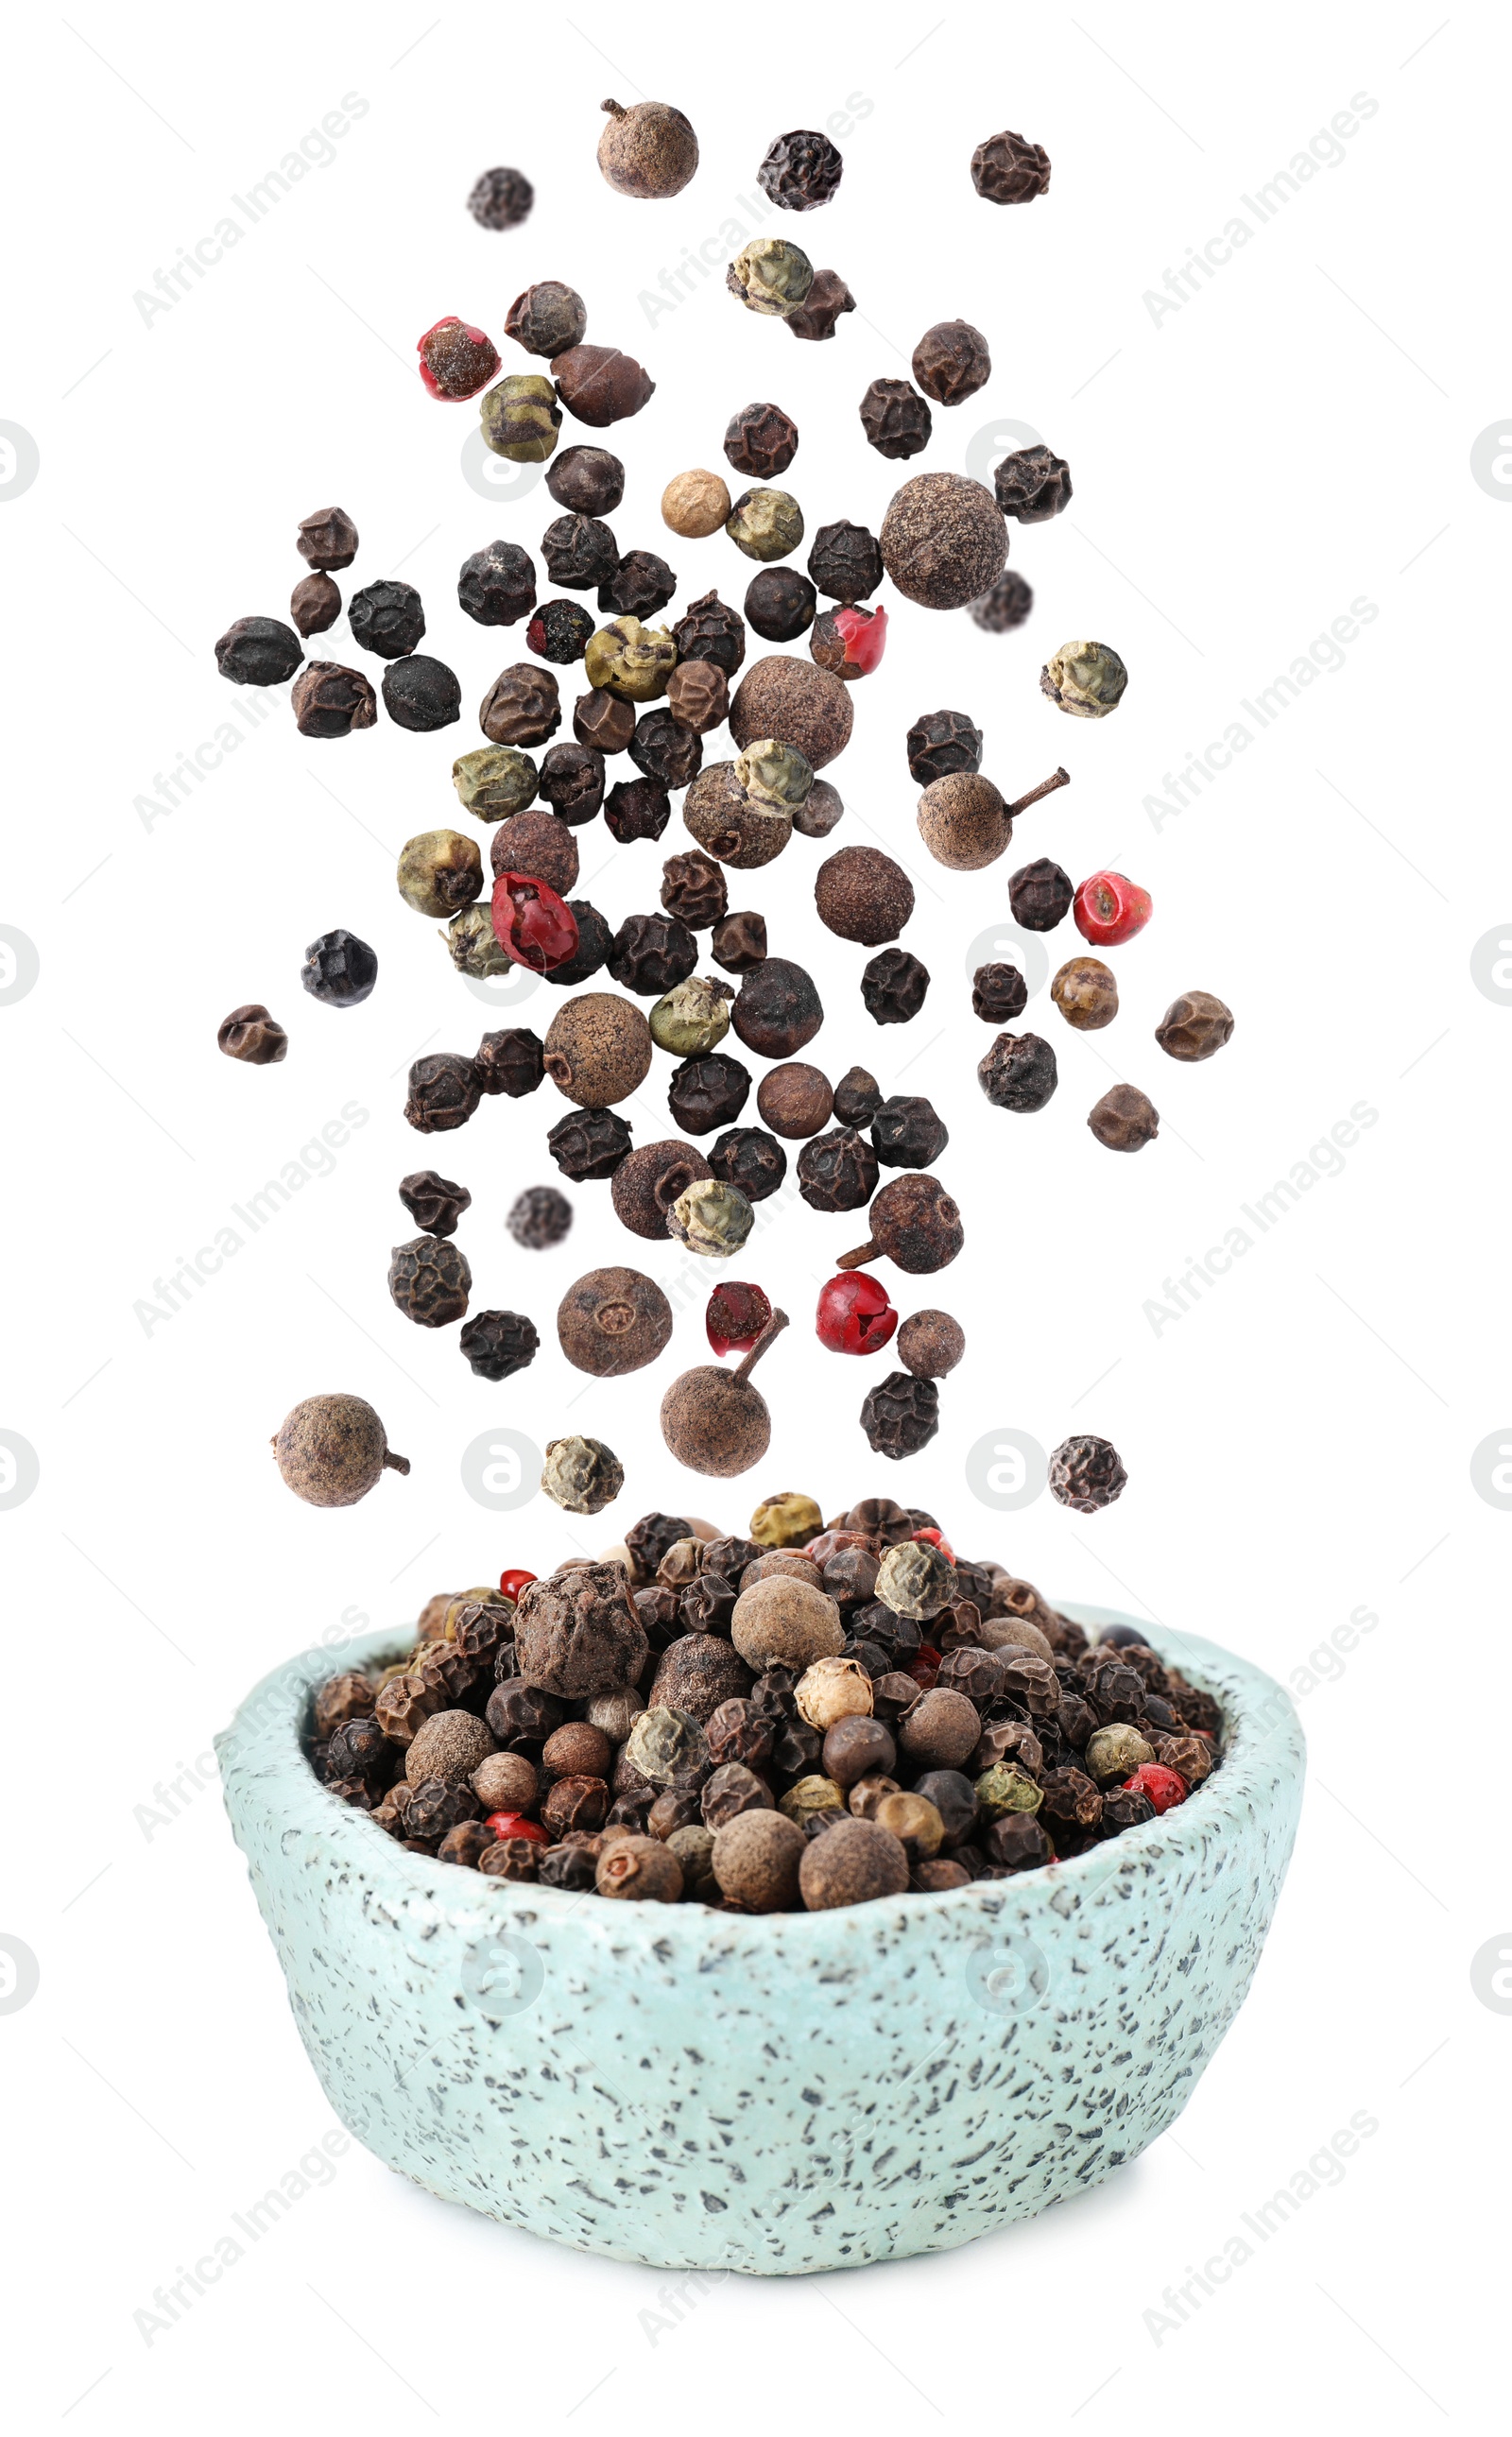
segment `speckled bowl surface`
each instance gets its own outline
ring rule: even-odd
[[[218,1742],[226,1803],[311,2061],[336,2113],[378,2157],[437,2194],[571,2247],[654,2266],[792,2274],[949,2248],[1093,2186],[1174,2123],[1248,1990],[1292,1851],[1305,1771],[1303,1737],[1287,1693],[1262,1673],[1214,1645],[1097,1608],[1067,1608],[1085,1626],[1138,1622],[1152,1646],[1222,1707],[1224,1763],[1181,1808],[1077,1857],[1024,1876],[824,1913],[747,1918],[509,1885],[404,1850],[317,1782],[298,1741],[310,1690],[334,1669],[331,1652],[309,1651],[263,1681]],[[368,1636],[338,1663],[370,1665],[401,1654],[409,1635]]]

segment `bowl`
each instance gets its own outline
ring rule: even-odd
[[[1221,1704],[1224,1762],[1181,1807],[1075,1857],[1025,1875],[828,1912],[746,1917],[501,1883],[404,1849],[318,1782],[300,1747],[311,1690],[338,1666],[384,1664],[413,1644],[413,1628],[303,1654],[259,1684],[217,1744],[227,1807],[310,2060],[335,2113],[378,2158],[435,2194],[571,2248],[658,2268],[797,2274],[951,2248],[1087,2190],[1134,2157],[1179,2117],[1249,1989],[1292,1852],[1304,1777],[1304,1738],[1283,1688],[1218,1646],[1100,1608],[1066,1607],[1085,1626],[1136,1622],[1157,1652]]]

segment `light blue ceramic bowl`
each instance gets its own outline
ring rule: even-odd
[[[1304,1742],[1288,1694],[1266,1675],[1211,1643],[1148,1629],[1150,1642],[1223,1709],[1224,1764],[1182,1808],[1074,1859],[1026,1876],[833,1912],[750,1918],[508,1885],[404,1850],[316,1782],[298,1741],[310,1689],[333,1669],[330,1652],[309,1652],[263,1681],[218,1743],[227,1805],[314,2069],[336,2113],[378,2156],[436,2194],[573,2248],[658,2267],[792,2274],[949,2248],[1090,2188],[1167,2130],[1180,2113],[1247,1992],[1292,1852],[1304,1777]],[[400,1655],[411,1636],[369,1636],[342,1663],[369,1665]],[[1065,1611],[1088,1626],[1139,1621],[1083,1606]]]

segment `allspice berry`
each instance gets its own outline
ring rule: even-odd
[[[1001,570],[1009,553],[1005,522],[993,493],[980,483],[955,473],[941,471],[916,476],[893,495],[878,536],[888,574],[904,596],[929,609],[950,609],[964,606],[986,592]]]
[[[1086,1123],[1098,1140],[1111,1150],[1134,1153],[1158,1135],[1158,1113],[1146,1095],[1132,1084],[1120,1083],[1111,1088],[1093,1107]]]
[[[804,1846],[799,1871],[799,1889],[804,1907],[811,1910],[834,1909],[904,1894],[908,1888],[909,1859],[899,1837],[871,1818],[846,1817]]]
[[[722,1893],[754,1914],[795,1910],[799,1897],[800,1865],[809,1848],[800,1826],[775,1810],[760,1808],[743,1812],[716,1831],[711,1855],[712,1867]]]
[[[308,1503],[325,1507],[351,1506],[369,1493],[386,1467],[408,1475],[410,1461],[390,1451],[381,1420],[374,1409],[359,1396],[339,1393],[312,1396],[298,1404],[285,1418],[272,1443],[284,1483]]]
[[[635,1148],[617,1166],[611,1180],[611,1199],[616,1216],[627,1229],[649,1241],[667,1242],[669,1212],[693,1184],[714,1175],[710,1163],[691,1144],[670,1138]]]
[[[786,655],[765,657],[749,667],[730,701],[729,717],[731,735],[739,750],[765,738],[776,738],[798,748],[816,771],[833,762],[850,741],[853,720],[852,695],[844,681],[810,661]]]
[[[935,1379],[947,1376],[963,1358],[966,1341],[959,1324],[945,1311],[928,1307],[908,1317],[900,1326],[894,1348],[905,1368],[917,1377]]]
[[[636,200],[664,200],[677,195],[690,183],[698,167],[699,149],[694,127],[681,111],[659,101],[643,101],[625,108],[613,99],[601,104],[608,119],[598,140],[597,160],[604,178],[618,193]]]
[[[742,1592],[736,1602],[730,1627],[733,1647],[747,1665],[761,1673],[774,1666],[804,1672],[820,1658],[839,1657],[844,1639],[838,1606],[827,1594],[793,1574],[770,1574]]]
[[[440,1710],[424,1721],[414,1735],[406,1752],[405,1776],[412,1786],[434,1779],[451,1787],[468,1782],[476,1770],[494,1750],[494,1738],[481,1718],[464,1709]]]
[[[842,1270],[860,1267],[881,1254],[892,1258],[900,1269],[913,1274],[929,1274],[952,1262],[963,1247],[964,1233],[958,1205],[936,1178],[925,1172],[906,1172],[875,1194],[866,1214],[872,1232],[867,1245],[841,1256],[836,1266]]]
[[[760,1462],[770,1443],[771,1422],[767,1405],[749,1376],[754,1366],[787,1324],[786,1314],[775,1310],[751,1350],[734,1370],[716,1365],[699,1366],[681,1375],[667,1390],[659,1411],[663,1440],[675,1459],[692,1470],[712,1477],[733,1477]]]
[[[901,1753],[923,1768],[960,1769],[980,1740],[981,1725],[976,1709],[965,1695],[938,1686],[923,1693],[898,1722],[895,1732]]]
[[[917,819],[921,836],[933,858],[952,870],[980,870],[1003,855],[1012,836],[1012,817],[997,787],[982,774],[961,771],[936,780],[924,789],[919,800]]]
[[[551,812],[534,808],[515,815],[501,823],[490,844],[490,863],[496,878],[506,872],[519,872],[539,880],[565,900],[576,885],[580,869],[579,851],[571,826]]]
[[[633,1834],[617,1836],[601,1850],[595,1870],[595,1886],[600,1897],[677,1903],[682,1897],[684,1873],[671,1847],[652,1836]]]
[[[545,1037],[544,1072],[567,1098],[585,1108],[607,1107],[629,1096],[648,1074],[653,1059],[652,1040],[644,1012],[630,1001],[607,992],[586,992],[568,1000],[556,1013]]]
[[[1071,958],[1056,973],[1051,985],[1051,999],[1064,1018],[1076,1030],[1086,1031],[1099,1030],[1114,1020],[1119,1008],[1116,976],[1108,965],[1096,957],[1080,956]]]
[[[914,911],[914,886],[900,865],[877,848],[855,846],[840,850],[821,865],[815,883],[815,901],[821,921],[837,937],[873,948],[897,938]],[[990,782],[978,780],[970,782],[990,787]]]
[[[527,1810],[536,1801],[539,1786],[539,1774],[531,1761],[519,1752],[490,1752],[476,1767],[469,1782],[486,1815],[498,1810]]]
[[[591,1271],[572,1283],[558,1307],[556,1325],[563,1353],[573,1366],[596,1378],[619,1377],[651,1363],[664,1349],[672,1335],[673,1316],[667,1298],[652,1279],[632,1269],[615,1266]]]
[[[706,469],[692,469],[674,477],[664,489],[660,504],[663,522],[680,537],[706,538],[724,526],[730,515],[730,494],[722,477]]]
[[[819,1132],[828,1125],[833,1108],[833,1094],[828,1080],[818,1068],[795,1061],[773,1069],[764,1077],[758,1088],[757,1106],[764,1124],[782,1139],[802,1140]]]

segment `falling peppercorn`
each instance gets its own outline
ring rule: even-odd
[[[800,1194],[808,1206],[824,1213],[843,1213],[864,1208],[876,1189],[879,1176],[878,1161],[873,1148],[853,1130],[840,1129],[807,1141],[798,1162],[797,1171]]]
[[[310,635],[326,631],[335,622],[342,609],[342,593],[326,574],[313,573],[298,582],[290,595],[290,613],[301,637],[308,639]]]
[[[700,1256],[725,1260],[740,1251],[751,1233],[753,1209],[739,1189],[716,1179],[694,1183],[672,1204],[667,1214],[668,1233]]]
[[[686,538],[705,538],[719,531],[730,514],[730,495],[723,478],[705,468],[694,468],[674,477],[662,492],[660,505],[661,517],[670,530]],[[609,605],[638,607],[636,602],[615,603]]]
[[[958,1207],[934,1176],[924,1172],[907,1172],[884,1187],[876,1195],[868,1213],[871,1233],[867,1244],[840,1257],[836,1267],[849,1271],[881,1255],[891,1257],[900,1268],[912,1274],[930,1274],[953,1261],[963,1248],[964,1236]]]
[[[431,1328],[448,1325],[466,1314],[471,1282],[470,1267],[462,1252],[450,1241],[425,1235],[394,1248],[388,1275],[389,1290],[395,1305],[418,1325]]]
[[[709,1164],[716,1179],[738,1187],[752,1204],[778,1191],[787,1173],[786,1154],[772,1134],[759,1128],[732,1128],[717,1137],[709,1151]]]
[[[479,225],[496,233],[521,224],[532,209],[535,193],[530,182],[516,168],[500,167],[483,172],[469,194],[467,208]]]
[[[364,675],[329,661],[312,660],[303,668],[292,688],[290,698],[299,733],[308,737],[324,739],[341,737],[376,726],[377,703],[372,685]]]
[[[932,430],[931,409],[909,381],[894,377],[879,377],[871,382],[860,401],[859,415],[866,440],[880,455],[890,460],[907,459],[923,450],[928,444]]]
[[[871,1144],[883,1166],[920,1168],[929,1166],[947,1146],[950,1133],[927,1098],[916,1096],[894,1096],[882,1103],[871,1123]]]
[[[692,1184],[713,1174],[711,1165],[691,1144],[671,1138],[641,1147],[628,1154],[615,1170],[611,1182],[611,1198],[616,1216],[627,1229],[649,1241],[667,1242],[669,1211]]]
[[[457,722],[461,714],[461,686],[453,671],[434,657],[414,654],[390,661],[382,680],[383,701],[390,719],[400,728],[414,733],[431,733]]]
[[[1030,143],[1018,133],[1003,131],[978,144],[971,158],[971,176],[977,194],[992,202],[1007,205],[1030,202],[1047,192],[1050,180],[1050,162],[1043,147]]]
[[[308,1397],[288,1413],[272,1442],[281,1477],[305,1502],[326,1507],[354,1505],[375,1486],[385,1468],[408,1474],[409,1461],[390,1451],[384,1428],[375,1410],[361,1398],[343,1393]]]
[[[699,152],[696,134],[682,112],[659,101],[642,101],[626,108],[611,99],[600,105],[608,117],[598,142],[597,157],[602,175],[618,193],[638,200],[667,200],[683,190],[697,170]]]
[[[505,315],[504,333],[532,354],[549,359],[580,342],[586,329],[587,312],[584,301],[575,289],[559,281],[548,280],[535,284],[516,297]]]
[[[666,787],[655,779],[644,777],[637,780],[617,781],[609,790],[605,804],[606,825],[618,843],[624,845],[660,838],[670,819],[671,806]]]
[[[1122,1083],[1114,1086],[1095,1104],[1086,1122],[1099,1142],[1112,1150],[1134,1153],[1158,1135],[1158,1113],[1146,1095],[1133,1085]]]
[[[751,1371],[787,1324],[786,1314],[775,1310],[755,1345],[733,1371],[713,1364],[684,1372],[666,1392],[660,1410],[661,1433],[673,1458],[699,1474],[730,1478],[749,1469],[766,1453],[771,1432],[769,1409],[750,1377]]]
[[[513,463],[539,465],[551,457],[557,444],[562,411],[551,383],[541,375],[510,375],[483,394],[480,402],[480,428],[486,448]]]
[[[816,587],[795,569],[770,566],[758,574],[747,588],[744,604],[746,618],[762,640],[782,642],[795,640],[812,626],[817,607]]]
[[[788,655],[768,657],[751,665],[737,689],[730,707],[730,729],[738,751],[765,738],[777,738],[802,753],[815,772],[825,767],[849,743],[854,719],[850,692],[838,678],[810,663]]]
[[[769,201],[787,210],[805,212],[818,208],[832,200],[839,185],[843,168],[842,155],[827,135],[814,131],[799,130],[775,138],[758,168],[757,182]]]
[[[1016,451],[1004,458],[994,471],[994,493],[1003,514],[1025,525],[1046,521],[1062,512],[1073,496],[1068,463],[1041,444]]]
[[[938,1379],[957,1367],[965,1351],[965,1336],[959,1325],[948,1313],[931,1307],[910,1315],[899,1330],[896,1350],[906,1370],[920,1377]]]
[[[1167,1009],[1155,1030],[1155,1041],[1168,1055],[1182,1062],[1201,1062],[1216,1054],[1232,1037],[1235,1017],[1222,1000],[1204,990],[1182,992]]]
[[[524,1250],[540,1251],[553,1248],[565,1238],[573,1221],[572,1204],[555,1188],[549,1186],[530,1187],[516,1198],[505,1221],[511,1236]]]
[[[249,1003],[233,1009],[218,1027],[218,1045],[222,1053],[239,1061],[260,1066],[283,1061],[288,1052],[288,1035],[261,1003]]]
[[[735,675],[745,657],[745,624],[738,613],[720,601],[716,592],[711,591],[693,603],[673,630],[673,639],[679,661],[707,660],[722,670],[727,678]]]
[[[562,1095],[581,1107],[607,1107],[630,1096],[646,1076],[652,1062],[653,1047],[644,1014],[627,1002],[607,992],[584,992],[567,1002],[553,1020],[545,1040],[545,1072]]]
[[[942,610],[961,606],[978,598],[1001,572],[1008,551],[1004,521],[993,496],[980,483],[951,472],[935,472],[915,477],[895,493],[885,516],[879,539],[886,570],[904,596],[924,607]]]
[[[592,428],[605,428],[641,412],[657,386],[639,362],[617,348],[580,343],[552,359],[551,368],[561,403],[577,420]]]
[[[307,992],[324,1004],[340,1008],[361,1004],[370,996],[377,982],[378,961],[375,952],[355,935],[342,928],[321,936],[308,947],[300,978]]]
[[[1046,858],[1041,858],[1012,873],[1009,885],[1010,903],[1014,921],[1023,929],[1043,934],[1056,927],[1069,911],[1075,893],[1075,885],[1063,868]]]
[[[676,575],[659,554],[635,549],[621,557],[608,578],[601,584],[596,603],[600,612],[632,615],[645,619],[667,604],[677,587]]]
[[[861,994],[868,1012],[878,1025],[910,1022],[922,1009],[930,978],[925,966],[908,951],[890,946],[870,960],[861,976]]]
[[[986,593],[969,605],[971,618],[981,631],[995,634],[1013,630],[1028,619],[1033,605],[1032,588],[1015,570],[1006,569]]]
[[[215,649],[219,673],[234,684],[264,686],[283,683],[292,676],[305,658],[298,636],[279,621],[262,617],[237,619],[217,641]]]
[[[1016,1113],[1034,1113],[1044,1108],[1057,1088],[1058,1073],[1054,1050],[1048,1043],[1030,1033],[1015,1036],[1006,1032],[999,1035],[978,1064],[976,1073],[983,1092],[993,1106]]]
[[[526,631],[527,648],[554,665],[570,666],[584,658],[588,642],[594,629],[593,618],[577,604],[563,600],[550,600],[535,611]]]
[[[983,745],[982,731],[964,714],[947,710],[922,716],[908,730],[906,745],[909,773],[923,787],[958,772],[976,773],[979,769]]]
[[[973,980],[972,1003],[974,1014],[993,1026],[1003,1026],[1022,1012],[1027,1005],[1028,988],[1022,973],[1011,963],[997,962],[977,968]]]
[[[1074,1029],[1087,1031],[1100,1029],[1115,1019],[1119,1008],[1116,977],[1110,968],[1098,958],[1076,956],[1061,967],[1051,982],[1051,1000]]]
[[[529,1366],[539,1347],[539,1336],[532,1321],[520,1314],[488,1309],[475,1314],[464,1323],[459,1341],[461,1349],[475,1375],[496,1384]]]
[[[1050,1454],[1047,1483],[1056,1500],[1081,1514],[1092,1515],[1114,1502],[1127,1484],[1128,1474],[1110,1441],[1088,1435],[1067,1439]]]
[[[322,572],[343,570],[353,562],[359,546],[358,530],[349,516],[340,507],[318,510],[299,522],[296,545],[299,554],[311,568]]]
[[[1121,700],[1128,683],[1128,672],[1116,651],[1098,641],[1073,641],[1063,645],[1041,671],[1040,689],[1062,711],[1082,719],[1099,719],[1110,714]]]
[[[572,1436],[549,1442],[539,1484],[546,1495],[568,1511],[585,1515],[596,1514],[614,1500],[624,1486],[624,1469],[612,1449],[599,1440],[583,1436]]]
[[[434,1169],[414,1172],[402,1179],[397,1189],[399,1198],[416,1225],[427,1235],[442,1238],[453,1236],[463,1214],[470,1205],[472,1197],[467,1188],[440,1177]]]
[[[560,696],[556,681],[551,673],[528,663],[518,663],[499,673],[480,706],[479,720],[483,733],[496,745],[524,746],[546,742],[560,725]]]
[[[868,1392],[861,1409],[860,1425],[873,1451],[899,1460],[918,1452],[937,1435],[939,1428],[939,1391],[932,1379],[918,1378],[905,1372],[894,1372]]]
[[[911,370],[920,389],[937,403],[954,407],[980,390],[991,377],[992,365],[988,342],[979,330],[963,320],[936,324],[926,331],[913,352]]]
[[[631,1128],[615,1111],[605,1110],[571,1112],[548,1131],[547,1147],[563,1175],[572,1182],[600,1181],[612,1177],[631,1150]]]
[[[453,1130],[468,1121],[478,1107],[482,1087],[475,1061],[457,1053],[430,1053],[413,1062],[409,1071],[409,1089],[404,1113],[407,1123],[423,1132]]]
[[[634,1270],[617,1266],[591,1271],[574,1282],[561,1301],[556,1319],[558,1339],[564,1355],[574,1367],[597,1378],[617,1378],[646,1366],[660,1355],[672,1336],[673,1315],[668,1300],[652,1279]]]
[[[519,1027],[484,1034],[473,1063],[480,1091],[490,1096],[504,1095],[513,1098],[527,1096],[537,1088],[544,1077],[543,1046],[537,1036],[527,1028]]]

